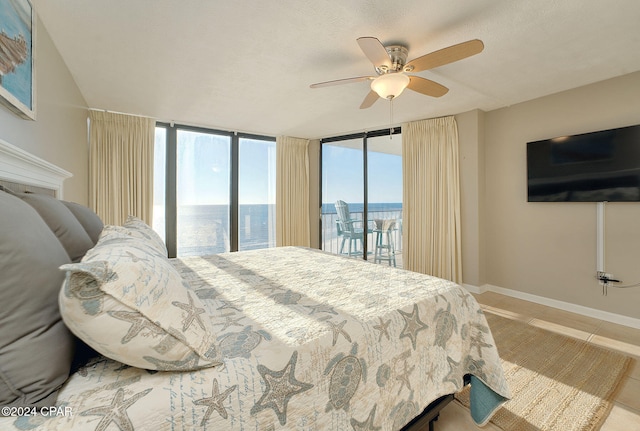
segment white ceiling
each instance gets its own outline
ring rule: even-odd
[[[436,99],[407,90],[394,101],[393,123],[460,113],[475,109],[487,111],[640,70],[640,1],[636,0],[279,0],[268,1],[222,0],[35,0],[36,10],[72,74],[89,107],[154,117],[159,120],[275,136],[280,135],[315,138],[388,127],[390,120],[389,102],[381,99],[371,108],[360,111],[359,106],[369,89],[366,82],[310,90],[310,83],[375,74],[372,66],[355,41],[360,36],[375,36],[383,43],[400,42],[409,46],[409,60],[441,48],[478,37],[486,44],[483,53],[418,75],[437,81],[451,89],[447,95]]]

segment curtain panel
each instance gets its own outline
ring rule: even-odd
[[[125,221],[128,215],[135,215],[151,226],[153,214],[153,173],[155,120],[151,118],[91,110],[89,114],[90,122],[90,173],[89,202],[91,207],[101,218],[105,224],[120,225]]]
[[[432,275],[459,283],[462,282],[460,205],[459,150],[457,124],[453,116],[406,123],[402,125],[403,169],[403,221],[404,267],[409,270]]]
[[[309,156],[308,152],[309,140],[281,136],[276,138],[276,246],[310,246],[309,209]]]

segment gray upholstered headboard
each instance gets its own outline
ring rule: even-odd
[[[53,406],[59,388],[67,378],[82,347],[62,322],[58,306],[58,295],[65,276],[59,267],[74,260],[78,261],[95,243],[102,229],[102,222],[90,209],[74,203],[63,201],[63,181],[72,174],[0,139],[0,183],[8,190],[0,191],[0,301],[0,321],[3,325],[0,334],[0,362],[2,369],[0,376],[0,405],[21,406]]]
[[[37,211],[61,242],[71,259],[75,261],[80,259],[88,249],[96,243],[103,226],[101,221],[97,215],[87,208],[77,204],[63,200],[63,181],[73,175],[65,170],[0,139],[0,189],[15,195],[31,205]]]

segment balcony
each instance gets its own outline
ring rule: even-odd
[[[393,210],[377,210],[368,212],[368,224],[369,231],[374,229],[374,220],[379,219],[392,219],[397,221],[396,228],[391,233],[391,239],[395,247],[396,266],[402,269],[402,209],[395,209]],[[325,212],[321,214],[321,228],[322,232],[321,247],[322,250],[330,253],[339,254],[340,245],[342,241],[342,237],[338,235],[337,224],[337,213]],[[375,243],[376,233],[370,232],[367,238],[367,260],[374,261]],[[359,212],[351,211],[351,217],[357,220],[363,220],[363,212]],[[357,258],[363,258],[360,249]],[[384,260],[382,264],[388,264]],[[346,252],[341,254],[346,256]]]

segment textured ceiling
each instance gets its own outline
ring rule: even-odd
[[[388,127],[390,123],[389,102],[379,99],[371,109],[358,109],[369,88],[366,82],[310,90],[309,85],[316,82],[374,74],[373,67],[355,42],[359,36],[375,36],[385,44],[394,42],[409,45],[409,60],[450,45],[477,38],[485,42],[484,52],[453,64],[417,74],[447,86],[451,91],[441,98],[431,98],[407,90],[393,102],[393,123],[460,113],[475,109],[490,110],[640,70],[640,0],[587,1],[583,0],[347,0],[335,1],[315,0],[240,1],[206,0],[35,0],[36,10],[73,76],[89,107],[154,117],[159,120],[275,136],[282,135],[315,138]]]

